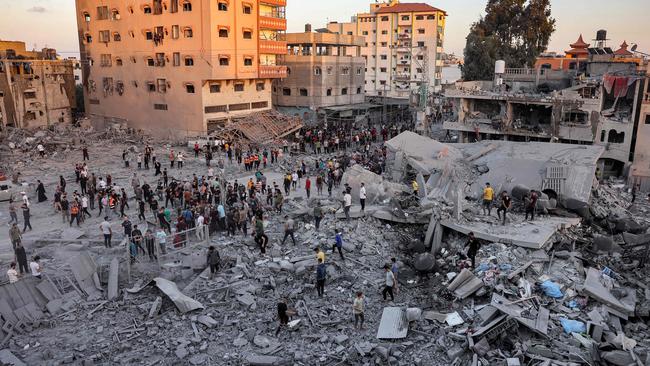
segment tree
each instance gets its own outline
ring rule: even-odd
[[[468,35],[464,53],[465,63],[462,69],[464,80],[488,80],[492,78],[495,61],[501,59],[505,61],[507,66],[512,68],[533,67],[536,59],[548,46],[551,34],[555,31],[555,19],[551,17],[551,11],[550,0],[488,0],[486,7],[486,15],[473,24]]]

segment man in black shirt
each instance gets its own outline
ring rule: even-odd
[[[475,258],[481,245],[478,240],[475,236],[473,232],[468,233],[468,240],[466,244],[465,243],[465,247],[469,247],[467,254],[467,255],[471,260],[473,270],[475,267]]]
[[[506,221],[506,217],[507,211],[509,211],[511,207],[512,202],[511,198],[508,194],[508,193],[504,191],[501,196],[501,204],[497,211],[498,218],[501,219],[501,215],[500,217],[501,212],[503,212],[503,218],[502,225],[505,225]]]
[[[287,300],[284,298],[278,302],[277,307],[280,324],[276,331],[275,335],[277,336],[279,333],[282,327],[287,325],[289,320],[289,318],[287,312],[288,311]]]

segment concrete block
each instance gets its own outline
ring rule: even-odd
[[[203,315],[202,315],[197,318],[197,322],[198,322],[204,325],[209,328],[213,328],[217,326],[218,324],[218,322],[211,317]]]

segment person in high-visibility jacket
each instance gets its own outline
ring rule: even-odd
[[[487,211],[487,215],[490,216],[491,214],[491,209],[494,198],[494,191],[492,187],[491,188],[490,183],[486,183],[486,185],[483,191],[483,210],[484,216]]]
[[[419,187],[418,183],[414,180],[412,182],[413,195],[418,196]]]

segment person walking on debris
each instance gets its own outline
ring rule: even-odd
[[[534,221],[537,202],[539,197],[536,191],[532,190],[531,190],[529,194],[525,196],[524,202],[525,200],[525,220],[528,220],[529,213],[531,217],[531,221]]]
[[[352,197],[349,192],[345,191],[343,193],[343,207],[346,219],[346,220],[350,220],[350,210],[352,203]]]
[[[21,243],[22,235],[20,230],[18,227],[17,223],[13,223],[9,231],[9,234],[12,245],[14,250],[16,249],[17,245]]]
[[[214,246],[210,246],[207,253],[206,257],[207,265],[209,266],[210,270],[210,279],[211,281],[214,277],[215,273],[219,270],[220,262],[220,255],[219,253]]]
[[[12,284],[18,282],[19,278],[19,275],[17,271],[16,270],[16,263],[14,262],[12,262],[9,269],[6,273],[10,284]]]
[[[489,216],[491,216],[491,210],[494,197],[494,191],[490,184],[491,183],[486,183],[486,185],[484,189],[483,190],[483,214]]]
[[[285,221],[284,226],[284,237],[282,241],[283,246],[288,236],[290,236],[292,240],[294,246],[296,245],[295,236],[294,238],[295,225],[295,221],[292,219],[287,215],[284,216]]]
[[[316,284],[317,292],[319,297],[323,297],[324,293],[324,289],[326,277],[326,267],[324,263],[323,259],[319,258],[318,261],[318,265],[316,271]]]
[[[288,324],[289,320],[288,312],[287,299],[285,298],[281,298],[277,305],[277,310],[279,321],[280,324],[276,330],[275,335],[276,336],[278,335],[282,327],[286,326]]]
[[[71,228],[73,221],[74,223],[75,219],[78,227],[80,226],[80,221],[79,223],[80,217],[80,210],[79,206],[77,202],[73,202],[73,203],[70,209],[70,220],[69,224]]]
[[[159,227],[156,233],[156,238],[158,242],[161,255],[162,254],[167,254],[166,247],[167,235],[164,229],[165,228]]]
[[[365,329],[363,327],[365,319],[365,298],[362,291],[358,291],[354,299],[352,309],[353,307],[353,312],[355,320],[355,329],[361,330]]]
[[[317,200],[313,213],[315,221],[315,226],[317,231],[319,230],[320,224],[323,217],[323,212],[320,200]]]
[[[148,256],[149,256],[150,261],[154,261],[158,259],[155,253],[155,238],[151,230],[147,229],[144,236],[145,244]]]
[[[470,258],[472,268],[475,269],[475,259],[479,249],[480,249],[481,245],[480,243],[473,232],[468,233],[468,240],[465,245],[465,247],[469,247],[468,251],[467,252],[467,257]]]
[[[307,197],[308,200],[310,197],[311,185],[311,181],[309,177],[307,177],[305,183],[305,189]]]
[[[632,196],[632,198],[631,203],[635,203],[636,198],[638,190],[639,190],[639,186],[638,184],[634,184],[631,192]]]
[[[317,194],[319,195],[319,196],[323,194],[323,179],[321,175],[318,175],[316,179]]]
[[[38,184],[36,191],[38,198],[38,203],[41,203],[47,201],[47,198],[45,190],[43,183],[39,180],[37,180]]]
[[[88,147],[87,145],[84,145],[82,149],[83,161],[90,160],[89,158]]]
[[[320,261],[318,260],[322,260],[323,264],[325,262],[326,256],[325,258],[325,253],[318,247],[314,249],[314,251],[316,254],[317,263]]]
[[[24,203],[23,203],[21,207],[22,208],[24,224],[23,233],[25,233],[28,226],[30,231],[33,231],[30,221],[31,216],[30,211],[28,204]]]
[[[390,267],[387,263],[384,267],[385,273],[385,285],[383,290],[382,291],[382,295],[385,302],[387,299],[387,294],[390,294],[391,300],[392,301],[394,301],[394,298],[393,289],[395,285],[395,278],[393,273]]]
[[[359,194],[360,199],[361,211],[364,212],[365,212],[365,204],[367,195],[365,185],[362,181]]]
[[[343,253],[343,243],[342,234],[341,230],[337,230],[335,237],[335,242],[333,245],[332,250],[332,254],[334,254],[337,249],[341,259],[343,260],[345,259]]]
[[[274,205],[275,203],[275,209],[276,209],[278,213],[282,213],[282,208],[284,200],[284,198],[282,193],[279,189],[277,190],[276,191],[275,200]]]
[[[129,239],[132,235],[132,230],[133,226],[131,222],[126,215],[123,218],[122,226],[124,230],[124,237],[129,237]]]
[[[133,230],[131,234],[132,241],[134,242],[137,247],[138,250],[141,251],[144,256],[146,252],[143,246],[142,247],[143,236],[142,232],[139,230],[137,225],[133,225]]]
[[[23,273],[27,273],[29,272],[28,268],[27,257],[25,249],[22,243],[18,243],[14,251],[15,255],[16,263],[17,261],[19,269],[21,276]]]
[[[503,212],[503,216],[502,225],[505,225],[506,221],[507,212],[510,210],[512,204],[512,200],[508,193],[504,191],[501,195],[501,204],[497,211],[498,218],[501,219],[501,212]]]
[[[18,223],[18,219],[16,210],[16,206],[14,200],[12,199],[10,199],[9,204],[9,210],[10,220],[9,224],[15,223],[17,224]]]
[[[266,247],[267,249],[269,238],[263,233],[255,236],[255,240],[256,244],[260,247],[261,254],[266,254]]]
[[[104,239],[104,244],[106,248],[111,248],[112,246],[111,242],[112,236],[112,230],[111,225],[108,221],[108,216],[104,217],[104,221],[101,223],[99,227],[102,232]]]

